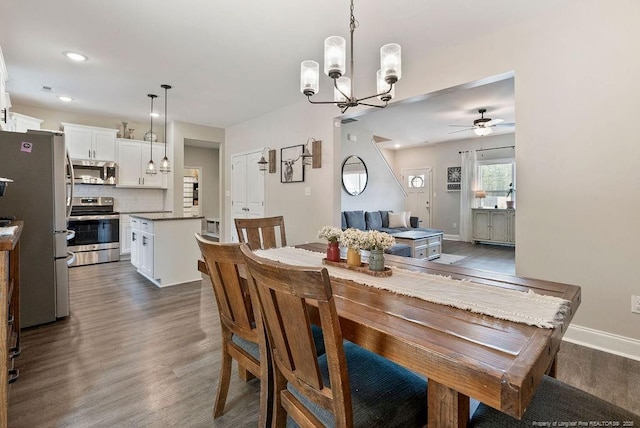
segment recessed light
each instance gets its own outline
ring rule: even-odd
[[[156,118],[160,116],[160,114],[155,112],[153,112],[149,114],[151,115],[149,116]]]
[[[82,54],[74,52],[63,52],[64,55],[68,58],[74,61],[80,62],[87,61],[88,57]]]
[[[59,96],[58,99],[64,102],[70,102],[74,100],[70,97],[66,96]]]

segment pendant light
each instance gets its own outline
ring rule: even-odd
[[[151,123],[150,128],[151,128],[149,133],[150,137],[150,160],[147,165],[145,173],[149,175],[153,175],[157,174],[157,170],[155,165],[153,161],[153,153],[152,149],[153,139],[153,102],[154,98],[157,98],[157,95],[153,94],[148,94],[148,96],[151,100],[150,123]]]
[[[161,161],[160,168],[161,173],[167,174],[171,171],[170,167],[170,163],[166,153],[167,145],[167,90],[172,88],[169,84],[164,84],[160,86],[165,90],[165,105],[164,122],[165,120],[164,127],[164,156]]]

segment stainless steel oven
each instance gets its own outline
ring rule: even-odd
[[[119,238],[120,234],[119,223],[119,213],[113,211],[114,199],[109,197],[80,197],[73,198],[71,215],[69,219],[68,229],[73,231],[75,235],[68,242],[68,250],[75,254],[75,261],[69,266],[78,266],[116,261],[120,260],[120,247]]]

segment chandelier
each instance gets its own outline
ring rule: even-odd
[[[334,104],[338,106],[343,114],[350,107],[354,107],[359,105],[382,108],[386,107],[388,103],[394,96],[394,85],[401,77],[401,46],[394,43],[383,45],[380,50],[380,61],[381,67],[376,76],[377,86],[377,94],[361,98],[357,98],[354,93],[354,82],[353,37],[354,31],[358,24],[354,17],[354,7],[353,0],[351,0],[350,13],[350,66],[351,78],[345,76],[346,68],[346,42],[344,38],[339,36],[331,36],[324,40],[324,73],[334,81],[334,101],[314,101],[310,98],[319,91],[319,64],[311,59],[301,62],[301,83],[300,90],[307,97],[309,102],[313,104]],[[385,104],[372,104],[365,101],[376,97]]]

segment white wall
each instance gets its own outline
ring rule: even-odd
[[[405,206],[405,194],[398,182],[393,175],[393,171],[388,168],[383,157],[372,141],[373,132],[360,124],[362,123],[357,121],[342,125],[342,162],[350,156],[354,155],[360,157],[366,165],[368,176],[367,186],[363,192],[357,196],[349,195],[341,185],[341,211],[359,210],[368,211],[384,210],[403,211]],[[348,135],[357,138],[357,141],[348,141]]]
[[[519,275],[575,284],[582,286],[582,302],[573,324],[640,340],[640,316],[630,313],[630,295],[640,293],[637,268],[640,236],[639,209],[640,145],[632,128],[637,116],[637,95],[640,91],[640,57],[635,54],[640,34],[640,2],[629,0],[610,2],[591,0],[567,0],[555,3],[553,14],[525,17],[515,26],[503,23],[492,32],[439,51],[405,52],[413,61],[405,67],[396,91],[399,100],[510,71],[515,71],[518,206],[516,271]],[[331,151],[331,130],[336,109],[300,104],[282,109],[233,127],[227,132],[227,146],[236,150],[269,145],[275,148],[302,142],[310,135],[324,140],[322,179],[311,178],[312,198],[301,196],[304,184],[287,191],[270,176],[267,184],[268,213],[284,212],[297,240],[312,239],[317,227],[327,222],[339,208],[336,198],[339,193],[339,169],[335,165],[342,156]],[[305,208],[307,202],[316,209]]]
[[[339,129],[334,127],[333,122],[334,109],[327,106],[312,106],[305,101],[227,129],[226,137],[225,172],[225,191],[230,193],[230,160],[232,155],[246,152],[250,149],[268,147],[277,151],[277,166],[275,174],[265,173],[266,189],[266,216],[284,215],[288,243],[293,244],[317,241],[317,232],[323,225],[339,225],[340,203],[339,182],[335,178],[340,168],[339,160],[340,156]],[[304,182],[296,183],[280,183],[280,148],[306,143],[310,136],[322,142],[322,167],[318,169],[307,169]],[[230,196],[225,196],[225,218],[230,219]],[[223,232],[225,242],[230,240],[228,226]],[[338,132],[338,144],[334,143],[334,132]],[[310,190],[310,196],[305,195],[305,188]]]

